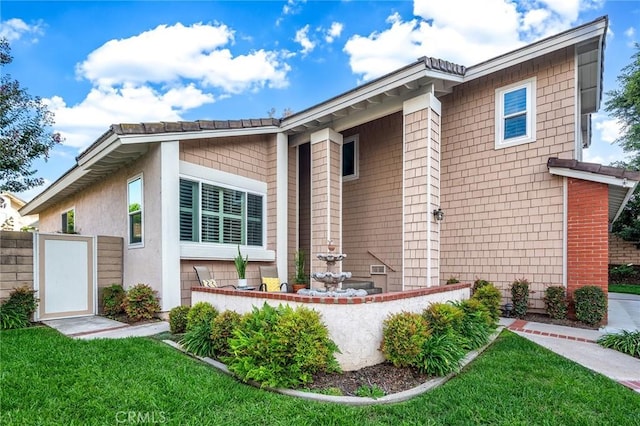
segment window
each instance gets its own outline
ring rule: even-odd
[[[359,139],[358,134],[347,138],[343,141],[342,150],[342,173],[343,181],[353,180],[358,178],[358,153],[359,155],[358,145]]]
[[[127,207],[128,211],[129,239],[129,245],[143,245],[143,198],[142,194],[143,186],[142,175],[129,179],[127,186],[127,194],[128,200]]]
[[[62,221],[61,232],[67,234],[71,234],[75,233],[75,209],[72,208],[62,213]]]
[[[185,241],[255,246],[263,246],[263,216],[264,204],[262,195],[232,189],[207,183],[180,179],[180,240]]]
[[[536,108],[535,104],[536,82],[535,77],[521,82],[497,89],[495,93],[495,115],[496,119],[495,138],[495,149],[506,147],[532,142],[536,140]]]

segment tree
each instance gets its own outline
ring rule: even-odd
[[[34,175],[38,172],[32,168],[32,162],[36,159],[42,157],[48,159],[50,149],[61,141],[60,133],[54,133],[49,129],[53,124],[53,115],[39,97],[32,96],[5,72],[0,80],[0,191],[21,192],[44,183],[43,179]],[[4,67],[12,62],[9,43],[6,38],[0,38],[0,66]]]
[[[636,44],[637,51],[631,56],[632,62],[623,68],[617,79],[620,89],[607,92],[609,98],[606,102],[606,111],[621,123],[621,134],[617,140],[625,152],[632,155],[628,162],[619,162],[612,165],[640,171],[640,45]],[[628,241],[640,241],[640,188],[636,188],[636,190],[618,219],[613,226],[612,232]]]

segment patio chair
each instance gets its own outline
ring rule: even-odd
[[[289,292],[289,285],[286,283],[281,283],[278,274],[277,267],[273,266],[259,266],[261,280],[260,291],[271,292]]]
[[[237,288],[233,285],[226,285],[222,286],[217,283],[213,276],[213,274],[208,267],[204,266],[193,266],[195,271],[198,279],[201,286],[212,288],[223,288],[228,287]]]

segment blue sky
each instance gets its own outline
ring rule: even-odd
[[[433,56],[469,66],[606,14],[610,19],[605,56],[605,92],[617,87],[616,78],[634,53],[634,43],[640,41],[640,1],[572,0],[320,1],[104,1],[2,1],[0,13],[0,35],[9,38],[14,61],[1,72],[11,74],[30,94],[42,97],[56,116],[55,130],[62,133],[66,141],[52,151],[48,162],[38,161],[35,166],[49,185],[75,164],[75,156],[107,130],[110,124],[126,122],[254,118],[267,117],[272,107],[279,118],[285,110],[299,111],[416,60],[419,56]],[[593,119],[593,145],[585,154],[585,160],[606,163],[624,158],[619,146],[610,144],[618,135],[619,125],[602,110]],[[18,195],[28,200],[43,189],[37,188]]]

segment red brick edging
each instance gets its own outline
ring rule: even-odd
[[[593,340],[579,337],[565,335],[554,333],[545,332],[537,330],[530,330],[524,328],[528,322],[523,320],[517,320],[507,328],[513,331],[521,332],[543,336],[548,337],[552,337],[570,340],[575,341],[591,343],[597,343]]]

